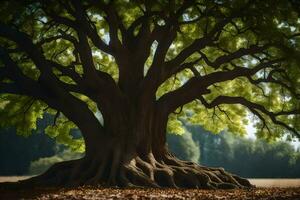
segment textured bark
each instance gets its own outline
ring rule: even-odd
[[[154,109],[148,109],[146,105],[143,109],[151,112],[147,114],[140,112],[139,120],[135,124],[134,128],[130,122],[133,118],[129,117],[123,119],[124,124],[115,124],[111,122],[111,127],[105,130],[115,132],[120,131],[124,131],[123,133],[110,135],[106,134],[98,138],[87,144],[89,149],[84,158],[78,160],[68,161],[56,164],[43,174],[24,181],[19,182],[19,186],[24,187],[28,186],[31,187],[49,186],[62,187],[88,185],[100,186],[131,187],[180,188],[191,188],[214,189],[218,188],[227,189],[251,187],[251,184],[247,180],[228,173],[221,168],[212,168],[201,166],[195,163],[182,161],[174,157],[167,149],[165,135],[165,126],[167,122],[166,118],[157,113],[153,112]],[[121,119],[116,116],[117,122]]]
[[[140,155],[136,152],[124,153],[120,144],[112,144],[108,142],[105,146],[106,150],[101,150],[101,154],[97,153],[92,157],[86,157],[79,160],[69,161],[57,164],[52,167],[45,173],[39,176],[20,182],[18,186],[27,187],[47,187],[51,186],[58,187],[89,185],[97,186],[130,187],[181,188],[222,189],[230,189],[251,187],[251,184],[247,180],[225,172],[223,168],[212,168],[201,166],[191,162],[187,162],[179,160],[166,151],[157,156],[152,153],[144,154]]]

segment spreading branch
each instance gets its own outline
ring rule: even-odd
[[[261,70],[267,68],[277,68],[279,63],[283,61],[283,57],[266,62],[260,63],[256,66],[252,68],[240,67],[236,66],[233,70],[225,71],[219,71],[215,72],[202,76],[196,76],[188,80],[184,85],[177,89],[162,96],[158,101],[166,107],[167,107],[168,112],[172,112],[174,110],[178,107],[198,98],[199,96],[210,92],[209,87],[214,85],[214,84],[226,81],[233,80],[239,77],[250,77],[254,75]]]
[[[265,119],[259,112],[263,113],[264,114],[270,118],[274,124],[279,125],[285,128],[293,133],[297,136],[300,137],[300,135],[298,131],[292,127],[285,123],[277,119],[278,116],[287,115],[292,115],[290,114],[296,115],[300,115],[300,110],[296,109],[295,110],[287,111],[276,112],[268,111],[264,106],[250,101],[242,97],[241,97],[220,96],[219,96],[209,103],[202,97],[199,97],[199,99],[204,106],[208,108],[213,108],[222,104],[239,104],[244,106],[249,109],[252,113],[259,117],[263,122],[265,125]]]

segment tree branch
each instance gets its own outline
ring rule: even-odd
[[[81,25],[75,28],[77,32],[80,31],[84,31],[89,37],[92,41],[95,46],[99,49],[104,52],[112,55],[114,54],[113,49],[102,40],[98,34],[95,25],[91,23],[89,17],[88,17],[85,9],[82,5],[81,2],[76,0],[77,1],[73,1],[73,5],[75,9],[75,11],[73,14],[73,15],[76,19],[76,21]]]
[[[273,73],[278,72],[280,71],[278,70],[272,70],[268,75],[266,78],[262,78],[254,79],[251,77],[247,77],[250,82],[251,83],[257,86],[261,83],[273,83],[281,86],[288,90],[295,98],[300,99],[300,93],[297,93],[295,88],[291,86],[290,86],[282,81],[278,80],[275,79],[272,75]]]
[[[6,94],[4,93],[11,94],[22,95],[26,95],[26,93],[22,90],[14,83],[0,83],[0,94]]]
[[[215,72],[202,76],[197,76],[190,79],[182,86],[179,88],[162,96],[157,102],[165,106],[169,113],[176,109],[176,108],[185,104],[197,98],[201,95],[206,94],[210,92],[209,87],[217,83],[232,80],[238,77],[251,77],[259,71],[265,68],[274,68],[278,67],[276,64],[284,60],[281,58],[273,60],[268,62],[264,62],[259,64],[253,68],[236,67],[232,70],[226,71],[219,71]]]
[[[209,60],[205,54],[200,51],[198,51],[201,56],[206,63],[208,65],[214,68],[214,69],[218,69],[222,64],[228,63],[235,59],[240,58],[244,57],[243,56],[256,54],[261,52],[269,47],[270,45],[259,46],[257,45],[253,45],[248,48],[241,48],[234,52],[227,54],[229,55],[224,55],[219,57],[214,61],[213,62],[209,61]]]
[[[43,101],[51,107],[57,110],[62,112],[68,118],[78,125],[80,129],[84,131],[82,134],[86,141],[89,142],[98,135],[91,131],[87,131],[92,127],[87,127],[85,124],[85,120],[92,120],[95,129],[101,131],[103,128],[97,119],[92,112],[84,102],[70,94],[62,87],[63,82],[57,83],[56,81],[53,85],[49,84],[46,84],[40,80],[36,81],[33,80],[24,75],[17,64],[11,59],[9,55],[3,47],[0,47],[0,58],[8,71],[8,77],[15,83],[0,83],[0,93],[7,93],[23,95],[34,97],[36,99]],[[73,109],[76,107],[77,109]]]
[[[277,120],[276,116],[283,115],[288,115],[293,114],[300,115],[300,110],[284,111],[276,113],[269,111],[263,106],[259,104],[250,101],[242,97],[219,96],[209,103],[207,103],[203,97],[199,98],[203,105],[208,108],[212,108],[219,105],[224,104],[239,104],[244,106],[248,108],[252,113],[256,115],[265,123],[263,117],[256,111],[259,111],[266,115],[271,119],[274,124],[279,125],[294,133],[296,136],[300,138],[300,136],[299,132],[295,129],[286,124],[281,121]]]

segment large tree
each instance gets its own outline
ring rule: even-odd
[[[300,136],[299,110],[300,88],[299,46],[300,32],[299,6],[296,1],[276,0],[148,0],[113,0],[38,0],[16,1],[1,1],[0,10],[0,60],[1,126],[15,126],[21,134],[28,134],[34,129],[37,118],[41,118],[45,112],[55,114],[54,124],[46,129],[49,135],[61,142],[68,144],[75,149],[85,148],[85,157],[81,159],[57,164],[49,169],[46,173],[24,182],[24,184],[53,185],[70,185],[97,184],[118,186],[178,187],[201,188],[230,188],[250,186],[248,181],[226,172],[221,168],[210,168],[179,160],[169,153],[166,144],[166,131],[182,132],[178,118],[201,124],[207,129],[216,132],[226,129],[239,134],[245,133],[245,125],[249,117],[254,116],[258,136],[268,138]],[[69,134],[70,130],[77,127],[81,131],[82,139]]]

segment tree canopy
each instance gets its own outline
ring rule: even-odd
[[[36,121],[46,112],[54,114],[58,109],[56,125],[47,127],[47,133],[61,142],[79,146],[83,142],[79,139],[73,140],[68,131],[76,126],[63,115],[59,113],[60,109],[48,102],[40,91],[55,83],[58,88],[87,104],[94,113],[102,110],[93,102],[93,98],[87,88],[89,70],[96,70],[103,81],[102,86],[104,91],[109,87],[106,82],[112,77],[115,83],[122,84],[122,75],[127,76],[134,75],[136,70],[142,70],[143,80],[155,82],[156,101],[169,103],[168,109],[179,111],[169,116],[168,128],[172,132],[181,133],[179,117],[201,124],[208,130],[216,132],[226,129],[241,134],[245,134],[245,129],[250,113],[255,114],[257,133],[260,137],[275,138],[289,132],[299,137],[299,89],[300,84],[299,73],[299,16],[292,2],[282,1],[203,1],[123,1],[101,2],[85,1],[72,3],[68,1],[2,1],[0,30],[1,40],[1,126],[13,125],[17,127],[20,134],[26,135],[36,128]],[[117,59],[122,56],[128,56],[128,61],[144,63],[142,69],[120,69]],[[44,81],[43,74],[47,74],[49,80]],[[126,75],[120,70],[127,70]],[[81,56],[89,59],[80,59]]]

